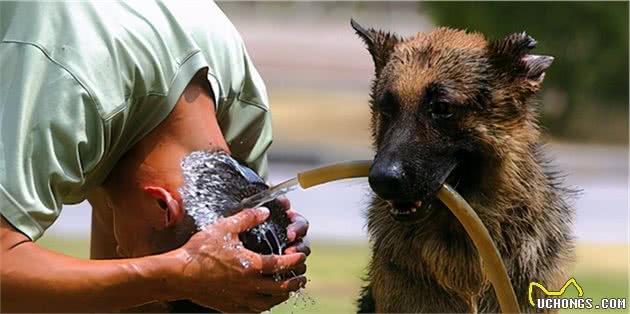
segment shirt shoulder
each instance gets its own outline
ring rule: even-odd
[[[103,159],[103,123],[92,102],[91,97],[69,72],[59,65],[51,61],[40,48],[29,44],[0,43],[0,67],[9,79],[0,81],[0,150],[0,212],[14,226],[32,239],[36,239],[57,217],[64,202],[76,200],[86,182],[86,175]]]
[[[228,18],[215,3],[204,3],[200,8],[200,2],[181,2],[186,3],[172,8],[175,16],[188,17],[182,20],[204,57],[208,63],[208,79],[215,94],[217,119],[226,140],[233,154],[253,168],[261,175],[265,175],[267,170],[266,163],[266,155],[268,148],[272,141],[271,122],[267,92],[265,84],[253,62],[247,50],[242,37]]]
[[[51,59],[62,65],[77,78],[93,97],[99,113],[104,119],[108,119],[124,109],[131,99],[143,97],[149,95],[166,97],[178,71],[188,58],[200,51],[186,33],[160,3],[149,2],[77,1],[55,1],[51,2],[23,2],[0,4],[8,7],[4,28],[3,42],[21,42],[35,45],[44,50]]]

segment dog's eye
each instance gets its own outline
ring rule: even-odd
[[[447,102],[443,101],[436,101],[431,104],[429,111],[430,112],[433,119],[447,119],[453,116],[454,112],[451,104]]]

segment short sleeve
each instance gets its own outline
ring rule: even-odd
[[[230,105],[226,110],[219,114],[219,123],[227,143],[231,151],[233,156],[257,172],[261,177],[266,178],[268,170],[267,167],[267,152],[272,142],[272,132],[271,117],[269,111],[247,103],[241,102],[237,102]]]
[[[36,240],[58,217],[63,203],[68,200],[81,201],[80,192],[85,181],[84,174],[97,164],[102,153],[102,136],[103,123],[89,95],[75,77],[62,66],[49,58],[45,50],[33,44],[25,43],[1,42],[0,47],[0,68],[2,72],[0,83],[0,212],[6,220],[32,240]]]
[[[245,136],[247,142],[250,137],[252,142],[255,142],[251,150],[249,151],[247,164],[253,169],[263,178],[268,179],[268,150],[272,142],[272,128],[271,117],[270,112],[266,111],[261,113],[257,120],[252,125]]]
[[[272,142],[272,127],[271,114],[269,110],[268,98],[265,84],[248,55],[246,49],[242,45],[244,75],[241,87],[231,104],[219,107],[218,119],[225,138],[231,150],[233,155],[253,169],[263,178],[267,179],[267,152]]]

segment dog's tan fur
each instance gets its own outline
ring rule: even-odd
[[[473,167],[476,178],[469,178],[458,189],[481,217],[499,248],[524,312],[539,311],[529,305],[527,292],[529,281],[537,281],[552,289],[560,288],[567,279],[567,270],[573,258],[571,227],[574,212],[563,199],[570,191],[563,188],[542,155],[534,95],[539,89],[550,61],[527,53],[536,43],[524,33],[511,35],[501,40],[490,42],[481,34],[443,28],[404,39],[382,31],[366,30],[353,22],[356,31],[366,43],[375,63],[375,78],[372,88],[372,128],[377,156],[388,141],[386,130],[395,126],[414,133],[412,143],[401,143],[405,148],[404,159],[418,159],[409,146],[436,147],[452,145],[464,145],[480,157],[478,162],[465,164]],[[375,194],[372,205],[368,211],[368,223],[373,255],[368,269],[367,284],[359,301],[359,312],[496,312],[500,310],[492,288],[484,274],[479,256],[464,230],[445,207],[436,208],[412,223],[402,223],[393,219],[388,212],[390,204]],[[423,117],[427,86],[438,83],[459,114],[446,127]],[[395,94],[398,105],[395,119],[384,115],[379,104],[386,92]],[[417,168],[419,172],[432,170]],[[452,144],[459,140],[464,144]]]

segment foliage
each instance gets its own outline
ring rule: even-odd
[[[555,117],[550,114],[545,115],[543,121],[549,129],[557,134],[565,135],[569,123],[575,123],[575,113],[580,111],[594,113],[609,111],[626,114],[617,115],[615,119],[624,119],[627,128],[629,72],[629,62],[628,47],[629,43],[628,2],[430,2],[421,4],[421,9],[426,9],[436,24],[482,32],[491,39],[497,39],[511,33],[525,30],[539,42],[535,53],[553,55],[556,59],[547,74],[544,85],[547,91],[553,90],[558,91],[565,95],[567,105]]]

